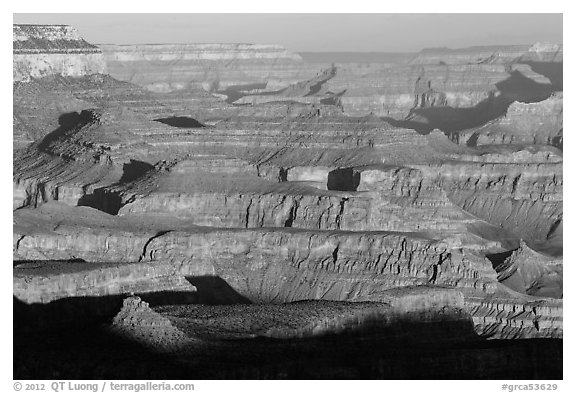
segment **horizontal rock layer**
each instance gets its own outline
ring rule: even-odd
[[[529,45],[511,45],[509,46],[503,45],[501,46],[477,46],[465,48],[452,49],[448,48],[428,48],[421,51],[411,60],[411,64],[491,64],[510,63],[516,60],[525,54],[532,47]]]
[[[260,85],[275,88],[289,84],[312,75],[314,71],[307,69],[299,55],[288,52],[285,48],[277,45],[237,44],[167,44],[165,45],[100,45],[110,75],[116,78],[143,86],[152,91],[164,92],[199,87],[209,91],[220,91],[232,86],[251,85]]]
[[[64,25],[13,25],[13,81],[28,81],[32,78],[38,78],[50,75],[58,75],[75,77],[105,72],[105,64],[102,57],[102,53],[97,47],[86,42],[73,27]]]
[[[204,90],[215,93],[224,100],[241,105],[250,105],[287,100],[311,104],[330,103],[340,105],[346,114],[354,116],[373,114],[401,121],[411,117],[415,111],[431,108],[474,109],[477,120],[467,120],[458,113],[449,114],[448,124],[441,127],[462,129],[480,124],[505,112],[507,106],[514,101],[532,102],[544,99],[553,91],[562,89],[555,70],[551,74],[547,68],[534,63],[534,53],[556,53],[549,61],[561,62],[561,47],[527,46],[475,47],[455,50],[441,49],[424,50],[408,64],[404,61],[381,62],[351,57],[347,62],[320,63],[316,61],[307,63],[278,47],[214,45],[149,45],[145,46],[102,46],[112,75],[122,80],[130,81],[156,91],[173,91],[203,86]],[[316,80],[318,75],[333,67],[335,71],[328,79]],[[424,113],[425,119],[417,118],[417,123],[432,122],[431,130],[438,121]],[[222,66],[220,58],[230,57],[230,62]],[[546,62],[550,56],[542,55],[537,62]],[[308,83],[309,89],[301,90]]]
[[[433,345],[487,345],[485,339],[562,338],[562,187],[562,48],[553,46],[478,48],[461,51],[424,51],[411,61],[308,63],[276,45],[182,45],[102,46],[111,75],[95,74],[101,53],[67,27],[15,27],[15,56],[14,113],[14,304],[23,327],[109,324],[111,332],[146,348],[163,352],[192,350],[196,363],[210,353],[227,350],[225,340],[310,340],[336,334],[345,341],[359,336],[371,343],[388,339],[394,349]],[[238,344],[233,354],[263,348]],[[495,353],[491,368],[508,351]]]
[[[143,263],[139,264],[119,263],[103,263],[96,267],[82,262],[33,262],[20,264],[15,269],[13,288],[14,296],[25,303],[47,303],[70,297],[102,297],[135,293],[177,292],[186,294],[189,301],[195,300],[196,288],[184,279],[186,271],[172,265]],[[113,247],[113,243],[108,244]]]
[[[414,234],[375,232],[360,233],[267,229],[253,230],[221,229],[188,227],[185,231],[151,229],[138,233],[129,230],[131,221],[108,218],[103,213],[95,214],[84,208],[79,208],[76,219],[65,218],[62,206],[47,204],[42,216],[23,212],[18,214],[20,225],[15,228],[15,258],[25,260],[70,260],[79,259],[90,262],[127,262],[158,261],[189,265],[181,274],[214,275],[221,277],[243,296],[260,301],[286,301],[313,298],[343,300],[366,296],[380,288],[431,283],[438,283],[489,290],[494,284],[495,273],[490,273],[490,264],[474,253],[451,252],[451,245]],[[106,223],[104,228],[92,230],[81,226],[93,220],[96,227]],[[309,284],[320,280],[327,281],[321,288]],[[50,222],[59,222],[56,231],[52,231]],[[492,284],[484,278],[487,272],[492,275]],[[37,226],[32,233],[27,232],[35,221]],[[454,265],[459,265],[456,276],[452,271]],[[47,221],[44,227],[38,227],[42,219]],[[246,277],[247,270],[254,272]],[[146,220],[138,226],[146,226]]]
[[[461,289],[469,301],[469,308],[476,319],[478,331],[485,335],[501,328],[498,338],[522,335],[531,336],[530,330],[524,331],[521,324],[507,334],[506,325],[517,326],[508,320],[515,313],[500,314],[498,321],[487,317],[493,301],[480,299],[497,290],[496,274],[487,260],[475,251],[441,240],[434,240],[418,234],[382,232],[339,232],[281,229],[219,229],[191,226],[183,221],[178,229],[165,230],[176,223],[161,216],[122,219],[84,208],[67,208],[52,203],[34,211],[19,210],[15,218],[14,251],[16,260],[81,260],[86,262],[72,264],[60,263],[38,264],[37,268],[28,270],[28,263],[15,270],[15,295],[24,301],[45,302],[63,297],[135,292],[142,293],[162,291],[192,291],[189,302],[204,299],[215,301],[241,301],[242,297],[256,302],[273,303],[310,299],[388,302],[387,290],[414,285],[438,285]],[[555,337],[561,332],[561,321],[556,316],[550,322],[550,334]],[[500,302],[522,305],[525,301],[499,295]],[[218,279],[224,280],[229,287],[218,284]],[[88,262],[100,262],[91,267]],[[547,333],[540,331],[540,335],[548,337]],[[195,293],[189,283],[197,288]]]
[[[464,143],[468,145],[515,144],[547,144],[562,147],[563,133],[563,94],[559,92],[540,102],[530,103],[514,102],[508,108],[505,115],[495,119],[480,127],[454,133],[450,137],[457,143]]]

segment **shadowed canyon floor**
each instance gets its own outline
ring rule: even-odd
[[[216,44],[96,46],[85,42],[71,26],[14,25],[13,287],[14,305],[14,377],[18,379],[245,378],[562,379],[563,297],[563,134],[562,46],[548,44],[427,50],[411,55],[292,54],[278,45]]]

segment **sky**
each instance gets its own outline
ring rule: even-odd
[[[291,51],[413,52],[430,47],[443,47],[458,48],[477,45],[508,44],[531,44],[539,41],[562,43],[563,14],[378,14],[203,14],[126,14],[99,14],[95,13],[73,14],[13,14],[13,23],[54,24],[70,24],[77,28],[87,41],[97,44],[190,43],[274,43],[283,45]]]

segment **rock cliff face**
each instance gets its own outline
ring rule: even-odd
[[[542,295],[550,297],[562,298],[563,292],[563,281],[562,277],[563,265],[562,260],[557,258],[553,258],[530,249],[526,243],[522,242],[520,247],[516,250],[507,258],[503,261],[495,260],[499,281],[518,292],[534,296]]]
[[[54,334],[76,354],[88,334],[103,338],[96,352],[111,349],[111,342],[147,350],[136,358],[146,363],[156,351],[179,364],[185,375],[215,376],[212,366],[198,369],[198,359],[219,366],[224,376],[279,376],[302,358],[346,366],[379,348],[365,366],[374,371],[353,374],[386,377],[405,376],[413,358],[422,358],[431,375],[502,377],[512,365],[532,379],[535,367],[544,375],[557,376],[562,323],[562,227],[563,217],[562,94],[552,64],[561,64],[560,48],[475,48],[465,51],[426,51],[407,62],[308,64],[276,45],[182,45],[103,47],[112,76],[85,70],[74,76],[54,65],[41,75],[32,71],[14,82],[13,253],[13,288],[16,320],[25,336],[51,354],[45,334]],[[99,52],[66,27],[14,27],[19,49],[73,57]],[[333,339],[347,355],[330,353]],[[92,356],[86,356],[87,369],[98,369]],[[385,364],[406,364],[399,373]],[[271,364],[280,369],[268,370],[258,359]],[[37,361],[30,357],[22,361],[25,367]],[[251,354],[243,362],[233,354]]]
[[[26,272],[27,263],[19,269],[14,292],[24,300],[44,302],[61,297],[61,293],[77,296],[102,293],[156,292],[164,288],[171,291],[189,291],[185,277],[199,289],[188,297],[188,302],[198,299],[239,299],[238,295],[255,302],[274,303],[311,299],[358,301],[362,300],[385,301],[386,291],[393,288],[423,285],[438,285],[459,288],[468,296],[471,309],[479,313],[477,330],[488,336],[507,337],[506,327],[514,323],[502,314],[495,320],[484,317],[486,307],[492,307],[492,300],[479,300],[497,291],[496,273],[474,245],[466,246],[449,238],[434,240],[422,234],[378,232],[332,232],[286,229],[213,229],[190,226],[186,221],[179,224],[161,215],[154,219],[150,215],[116,218],[84,208],[70,208],[48,204],[35,211],[17,211],[14,239],[15,258],[25,260],[79,260],[84,262],[73,269],[71,264],[64,270],[55,265],[41,267],[45,270],[58,269],[60,275],[42,276],[42,270],[32,269],[33,279]],[[557,337],[561,329],[561,312],[556,311],[549,323],[551,336],[540,330],[538,336]],[[516,299],[504,293],[499,296],[500,302],[522,305],[525,300]],[[219,277],[229,285],[228,290],[215,284],[214,279],[205,282],[201,277]],[[121,265],[88,268],[88,262],[115,262]],[[512,335],[532,336],[531,330],[516,331]],[[540,287],[551,288],[544,280]],[[137,263],[133,268],[125,262]]]
[[[518,63],[472,64],[463,64],[433,64],[392,66],[377,64],[365,67],[357,64],[335,64],[335,75],[321,85],[312,93],[286,96],[286,91],[256,95],[245,95],[236,101],[237,104],[258,103],[289,99],[301,102],[331,103],[340,106],[345,114],[352,116],[362,116],[370,114],[386,118],[402,126],[428,132],[437,127],[445,131],[458,130],[480,125],[504,113],[507,107],[514,101],[533,102],[545,99],[554,91],[562,89],[545,76],[533,71],[530,65]]]
[[[15,160],[14,207],[37,205],[49,200],[60,200],[72,205],[83,204],[121,215],[150,212],[171,214],[199,225],[252,228],[273,226],[317,229],[469,232],[466,226],[475,221],[467,212],[532,242],[545,240],[551,228],[562,216],[562,170],[561,157],[526,151],[513,156],[484,154],[451,144],[444,135],[436,132],[426,137],[397,129],[377,120],[354,121],[345,117],[331,117],[329,122],[303,118],[282,122],[239,123],[235,121],[223,122],[212,128],[201,127],[190,129],[183,133],[161,124],[152,132],[142,132],[139,126],[132,134],[127,131],[137,123],[123,120],[137,115],[128,111],[120,113],[85,111],[78,115],[77,123],[57,137],[51,137],[31,146]],[[172,160],[154,167],[155,160]]]
[[[472,248],[470,252],[450,251],[454,247],[462,247],[450,238],[437,239],[421,234],[382,232],[360,232],[356,234],[279,228],[241,229],[197,228],[184,221],[177,230],[166,230],[170,225],[165,216],[157,222],[160,226],[150,226],[151,220],[142,220],[146,215],[122,219],[84,208],[67,208],[59,204],[49,203],[33,212],[19,211],[14,236],[15,258],[19,260],[82,260],[88,262],[135,262],[156,261],[182,267],[173,274],[192,275],[215,275],[227,277],[226,281],[241,294],[255,301],[265,302],[274,299],[281,301],[303,300],[309,297],[337,300],[355,299],[370,288],[375,294],[378,287],[389,289],[401,282],[411,285],[439,282],[490,291],[495,289],[495,274],[487,261]],[[344,276],[355,289],[350,295],[350,288],[340,283],[329,293],[306,283],[319,273],[331,288]],[[460,265],[460,273],[453,275],[452,264]],[[253,273],[247,274],[240,261],[244,261]],[[101,230],[91,230],[85,225],[101,226]],[[52,230],[54,221],[59,222],[58,229]],[[380,284],[376,286],[372,282],[377,276]],[[36,223],[35,232],[27,233]],[[362,275],[368,275],[371,280],[365,280]],[[483,273],[474,273],[478,269]]]
[[[436,127],[446,131],[460,130],[480,125],[505,113],[508,106],[515,101],[534,102],[546,99],[552,92],[562,90],[562,46],[537,44],[531,47],[527,45],[454,49],[432,49],[422,51],[409,62],[384,62],[350,58],[347,62],[333,64],[317,62],[307,63],[278,47],[240,45],[230,46],[175,45],[128,47],[102,46],[112,74],[122,80],[131,81],[153,90],[166,91],[185,89],[199,86],[229,102],[240,105],[284,101],[338,105],[347,115],[358,116],[373,114],[401,122],[405,126],[428,132]],[[230,60],[225,65],[219,60],[219,56]],[[330,77],[317,79],[328,72]]]
[[[313,71],[308,70],[299,55],[290,52],[278,45],[234,44],[175,44],[171,45],[100,45],[110,75],[116,78],[143,86],[151,91],[164,92],[194,88],[201,88],[211,92],[224,91],[235,86],[243,86],[247,89],[280,88],[312,75]]]
[[[531,61],[535,62],[558,63],[563,63],[563,46],[558,44],[548,43],[536,43],[529,48],[528,51],[521,56],[521,60],[527,62]]]
[[[401,120],[407,117],[413,109],[448,106],[458,108],[471,108],[488,99],[498,91],[497,85],[507,80],[510,76],[505,64],[403,65],[392,66],[384,64],[374,64],[366,66],[362,64],[344,64],[336,63],[334,76],[319,86],[317,91],[298,95],[294,94],[289,95],[290,99],[306,102],[335,101],[342,105],[344,112],[352,116],[361,116],[370,114]],[[236,101],[237,104],[267,102],[287,98],[287,90],[275,94],[247,95]],[[525,72],[529,74],[529,66],[523,66]],[[330,65],[326,64],[324,70],[330,69]]]
[[[49,75],[73,76],[74,77],[105,72],[105,65],[101,50],[97,47],[86,42],[73,27],[64,25],[13,25],[13,77],[14,81],[28,81],[32,78],[37,78]]]
[[[135,293],[144,294],[154,292],[178,292],[181,299],[187,297],[188,301],[194,301],[196,297],[196,288],[186,281],[185,277],[176,266],[147,264],[103,263],[96,266],[81,262],[53,262],[49,263],[26,263],[19,265],[16,269],[14,279],[14,295],[26,303],[48,303],[61,299],[72,297],[102,297]]]
[[[546,144],[563,147],[563,93],[559,92],[551,95],[548,99],[534,103],[513,102],[508,108],[506,114],[480,127],[453,133],[451,136],[453,141],[470,145],[515,144]]]
[[[503,64],[510,63],[525,55],[530,49],[531,45],[512,45],[510,46],[478,46],[458,49],[442,48],[431,48],[420,51],[409,63],[417,65],[434,64]]]

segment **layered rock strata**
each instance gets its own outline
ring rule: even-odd
[[[13,287],[14,295],[20,300],[26,303],[47,303],[71,297],[102,297],[135,293],[139,294],[165,292],[177,292],[189,301],[195,301],[196,288],[184,279],[186,271],[175,266],[164,264],[136,264],[104,262],[96,266],[81,262],[24,262],[15,267],[14,283]],[[37,253],[34,260],[39,260]]]
[[[515,101],[526,103],[535,102],[545,99],[554,91],[562,90],[561,81],[562,46],[537,44],[531,47],[527,45],[454,49],[434,49],[421,51],[408,65],[405,61],[382,62],[360,57],[343,62],[326,63],[316,62],[308,64],[280,48],[252,45],[235,45],[224,55],[224,47],[183,45],[103,47],[108,64],[118,73],[111,73],[120,79],[163,91],[181,90],[193,87],[191,80],[202,82],[203,88],[229,102],[238,105],[250,105],[281,101],[291,101],[308,104],[323,104],[338,105],[347,115],[358,116],[372,114],[404,122],[403,125],[427,131],[438,128],[448,131],[460,130],[480,125],[505,113],[508,106]],[[280,83],[275,71],[280,65],[293,69],[292,77],[282,77]],[[219,56],[231,56],[230,63],[223,67],[219,65]],[[180,74],[193,73],[185,82],[179,82]],[[190,64],[185,70],[179,66],[180,62]],[[329,78],[319,79],[328,72],[332,74]],[[238,80],[225,81],[237,74]],[[291,72],[277,70],[287,76]],[[142,65],[136,71],[135,63]],[[168,76],[176,81],[164,80]],[[302,90],[303,85],[311,88]]]
[[[562,147],[563,143],[563,95],[561,91],[553,94],[545,100],[534,103],[513,102],[508,108],[506,114],[479,127],[455,133],[451,135],[452,140],[456,142],[474,146],[498,144],[547,144]]]
[[[285,229],[221,229],[191,226],[183,221],[178,229],[169,230],[163,229],[176,223],[161,216],[154,218],[147,216],[124,219],[116,218],[84,208],[69,208],[56,204],[48,204],[34,211],[17,211],[14,239],[14,251],[16,260],[80,260],[85,262],[73,264],[42,263],[28,273],[27,264],[20,265],[15,276],[15,295],[23,301],[46,302],[63,297],[136,292],[143,293],[162,290],[191,292],[188,300],[213,298],[217,301],[232,301],[244,298],[258,303],[280,303],[309,299],[388,302],[387,290],[401,287],[436,285],[460,289],[468,299],[470,309],[479,311],[477,331],[483,332],[492,331],[502,325],[500,337],[507,337],[505,327],[511,324],[506,314],[499,314],[499,326],[493,318],[484,318],[493,302],[481,299],[497,291],[496,273],[487,259],[473,249],[454,244],[449,240],[434,240],[418,234],[379,232],[333,232]],[[550,326],[556,338],[562,326],[557,312],[551,317]],[[203,277],[218,277],[230,285],[229,289],[214,284],[214,279],[203,285]],[[501,295],[499,302],[525,304],[509,295]],[[530,331],[510,334],[530,336]],[[133,266],[117,262],[139,262]],[[95,267],[87,267],[90,262],[99,262]]]
[[[165,92],[200,87],[209,92],[224,91],[230,88],[245,86],[244,88],[281,88],[299,80],[305,79],[314,73],[303,62],[301,57],[278,45],[244,44],[173,44],[171,45],[99,45],[103,53],[110,75],[120,80],[128,81],[143,86],[152,91]]]
[[[26,77],[14,82],[14,174],[13,293],[19,331],[44,335],[89,328],[97,336],[103,323],[108,339],[163,353],[197,370],[206,362],[230,365],[247,351],[260,360],[291,349],[295,359],[310,358],[297,351],[326,354],[328,340],[335,338],[357,360],[360,353],[385,352],[367,375],[397,375],[374,370],[434,352],[431,368],[439,372],[438,348],[449,344],[441,359],[457,365],[454,375],[468,375],[474,367],[463,365],[461,359],[476,358],[479,371],[520,356],[520,369],[540,357],[526,352],[541,342],[527,338],[546,339],[551,344],[545,352],[552,360],[562,331],[562,228],[563,218],[562,95],[557,73],[562,60],[561,47],[474,48],[467,51],[424,52],[411,62],[308,64],[280,47],[256,45],[167,45],[104,48],[113,74],[140,86],[86,69],[71,74],[54,66],[44,73],[20,66]],[[58,50],[82,56],[90,45],[61,26],[24,31],[18,27],[21,49],[41,53]],[[280,364],[293,366],[286,354]],[[403,355],[387,355],[390,348]]]
[[[434,64],[504,64],[513,62],[527,53],[530,49],[531,45],[512,45],[508,46],[505,45],[501,46],[476,46],[472,47],[455,49],[447,48],[432,48],[424,49],[417,54],[410,62],[415,65]]]
[[[13,25],[13,60],[14,64],[13,75],[14,81],[27,81],[31,79],[49,75],[78,76],[101,73],[105,72],[105,65],[101,50],[97,47],[85,41],[73,27],[65,25]]]
[[[37,213],[18,212],[14,236],[15,260],[82,260],[88,262],[138,262],[155,261],[183,266],[177,272],[183,275],[215,275],[221,277],[242,295],[261,302],[302,300],[308,297],[337,300],[352,300],[383,288],[434,283],[491,290],[496,280],[489,263],[475,252],[450,251],[454,245],[417,234],[380,232],[363,233],[312,231],[289,229],[263,229],[255,230],[196,227],[183,223],[181,229],[166,230],[162,227],[136,232],[129,230],[135,226],[147,227],[147,221],[135,217],[127,221],[92,213],[87,207],[66,210],[63,206],[48,204]],[[460,266],[458,275],[451,273],[454,264]],[[326,281],[322,288],[310,284],[319,281]],[[89,230],[88,222],[97,227],[104,225],[101,229]],[[33,221],[38,223],[33,232],[28,233]],[[68,211],[77,218],[65,217]],[[253,275],[245,276],[246,267]],[[52,230],[54,221],[58,223],[56,230]]]
[[[498,274],[498,280],[508,287],[519,293],[524,293],[532,296],[562,298],[563,294],[563,262],[561,258],[556,258],[543,254],[531,249],[526,243],[522,242],[519,248],[511,253],[507,258],[502,261],[496,261],[496,270]]]
[[[562,157],[551,151],[481,152],[455,146],[438,132],[424,137],[371,120],[353,121],[348,118],[301,118],[287,122],[222,122],[213,128],[180,129],[159,125],[156,132],[134,128],[131,140],[126,140],[128,133],[119,124],[135,125],[126,110],[120,113],[81,112],[78,123],[58,137],[47,138],[20,154],[15,162],[14,207],[37,205],[49,200],[61,200],[73,205],[84,204],[122,215],[146,212],[168,213],[189,219],[199,225],[234,227],[288,226],[321,229],[467,232],[466,226],[478,220],[468,213],[532,242],[545,240],[552,227],[562,216]],[[153,167],[153,162],[171,155],[173,160]],[[291,163],[296,161],[308,165],[292,168]],[[167,134],[173,141],[164,141]]]

